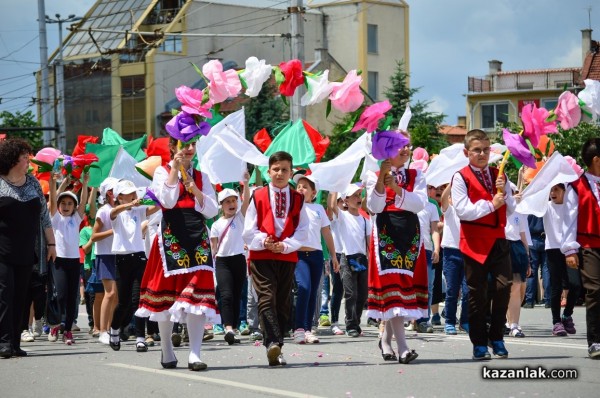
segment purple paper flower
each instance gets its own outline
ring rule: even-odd
[[[157,204],[161,204],[159,200],[154,193],[150,188],[147,188],[146,192],[143,198],[151,201]]]
[[[535,158],[532,154],[523,136],[518,134],[514,134],[509,131],[506,127],[503,131],[503,138],[507,147],[510,152],[515,158],[526,166],[534,169],[537,168]]]
[[[407,145],[409,145],[409,139],[402,134],[394,131],[382,131],[375,134],[372,139],[372,154],[377,160],[382,160],[395,157],[398,153],[398,151]]]
[[[167,123],[165,127],[170,136],[177,140],[181,141],[185,143],[189,142],[200,135],[207,135],[211,127],[208,123],[204,121],[197,123],[194,115],[191,115],[184,111],[182,111],[175,116]]]

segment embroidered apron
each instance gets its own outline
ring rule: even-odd
[[[417,214],[407,211],[399,212],[383,212],[376,215],[375,220],[376,233],[374,235],[374,241],[376,253],[376,259],[380,276],[387,273],[404,273],[412,276],[421,245],[420,225]]]

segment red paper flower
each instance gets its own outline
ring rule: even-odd
[[[87,166],[94,162],[98,162],[98,158],[95,154],[91,153],[87,153],[89,154],[85,154],[74,156],[72,157],[73,165],[81,167]]]
[[[304,77],[302,69],[302,63],[298,59],[294,59],[287,62],[280,63],[279,67],[285,79],[281,84],[279,88],[280,93],[285,96],[293,96],[296,88],[304,83]]]

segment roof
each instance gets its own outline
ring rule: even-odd
[[[589,79],[596,80],[600,80],[600,42],[596,41],[592,41],[592,45],[591,46],[592,50],[588,52],[584,61],[582,72],[582,80]]]
[[[439,129],[439,133],[446,135],[459,136],[465,136],[467,133],[467,129],[463,126],[457,126],[441,125]]]
[[[573,72],[577,72],[581,71],[581,67],[565,67],[561,68],[537,69],[533,69],[514,71],[500,71],[495,75],[499,76],[517,74],[535,74],[550,73]]]

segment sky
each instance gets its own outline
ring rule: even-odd
[[[581,30],[590,27],[595,30],[592,38],[600,41],[600,4],[595,0],[407,0],[410,7],[410,58],[411,86],[420,90],[415,99],[430,102],[430,111],[445,113],[447,124],[456,124],[457,117],[466,113],[467,76],[483,76],[487,74],[489,60],[496,59],[503,62],[503,71],[515,70],[582,66]],[[23,112],[36,109],[29,104],[35,95],[35,80],[32,73],[39,68],[39,52],[37,0],[0,0],[2,7],[0,20],[0,111]],[[64,17],[71,14],[83,17],[95,0],[45,0],[46,15],[53,17],[57,13]],[[47,25],[48,54],[58,47],[58,24]],[[250,4],[261,6],[281,3],[281,0],[246,0]],[[69,33],[65,28],[64,37]],[[313,2],[305,0],[305,5]]]

